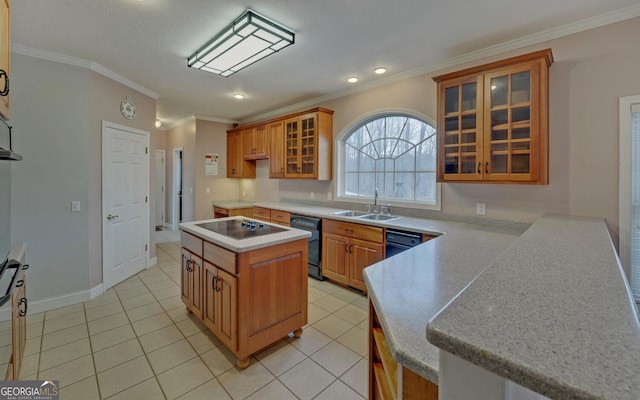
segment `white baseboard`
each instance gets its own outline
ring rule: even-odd
[[[27,315],[40,313],[90,300],[104,293],[103,285],[101,284],[89,290],[80,291],[28,302],[28,308]],[[11,319],[11,308],[3,308],[0,312],[0,321],[5,321]]]
[[[157,263],[157,257],[153,257],[147,261],[147,267],[145,268],[150,268],[156,265]]]

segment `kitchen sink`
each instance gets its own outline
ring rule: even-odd
[[[392,220],[393,219],[399,218],[399,216],[395,216],[378,214],[367,214],[359,217],[357,218],[362,219],[366,219],[380,221]]]
[[[343,211],[340,211],[332,213],[333,215],[349,217],[360,217],[370,215],[369,213],[360,211],[352,210],[347,210]]]

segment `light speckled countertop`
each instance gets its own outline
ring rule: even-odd
[[[310,232],[265,222],[242,217],[229,217],[223,218],[180,223],[180,229],[195,235],[229,250],[238,253],[289,242],[310,237]],[[236,220],[250,220],[260,224],[271,225],[285,230],[284,231],[262,236],[256,236],[244,239],[237,239],[219,234],[197,226],[204,223],[217,221]]]
[[[541,218],[503,253],[447,307],[428,324],[427,333],[429,340],[440,348],[548,397],[560,399],[640,399],[640,326],[637,309],[630,294],[604,221],[600,219],[548,215]]]

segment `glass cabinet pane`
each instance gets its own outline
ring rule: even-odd
[[[459,86],[450,87],[445,89],[445,114],[454,113],[459,112]]]
[[[470,83],[462,85],[462,112],[468,111],[472,111],[476,109],[476,83]]]
[[[492,78],[491,81],[491,106],[492,108],[497,106],[508,105],[509,83],[509,76],[500,76],[502,77]]]
[[[477,115],[474,114],[470,115],[466,115],[462,116],[462,129],[464,130],[475,129],[476,127],[476,116]]]
[[[514,104],[530,102],[531,89],[530,80],[530,71],[522,72],[511,75],[512,83],[512,97],[511,104]]]

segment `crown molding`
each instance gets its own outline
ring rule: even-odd
[[[437,71],[511,51],[589,30],[634,18],[640,17],[640,5],[633,6],[614,11],[529,35],[453,57],[438,63],[434,63],[380,79],[341,91],[321,96],[265,113],[242,119],[241,124],[272,118],[279,115],[286,114],[305,108],[310,107],[339,98],[373,89],[381,86]]]
[[[83,59],[42,50],[12,43],[11,46],[11,52],[13,53],[32,57],[65,64],[85,68],[100,74],[121,84],[139,92],[155,100],[159,98],[158,94],[115,72],[95,62]]]
[[[226,118],[224,118],[209,116],[195,115],[195,119],[197,120],[201,120],[220,123],[229,124],[239,123],[239,121]]]

